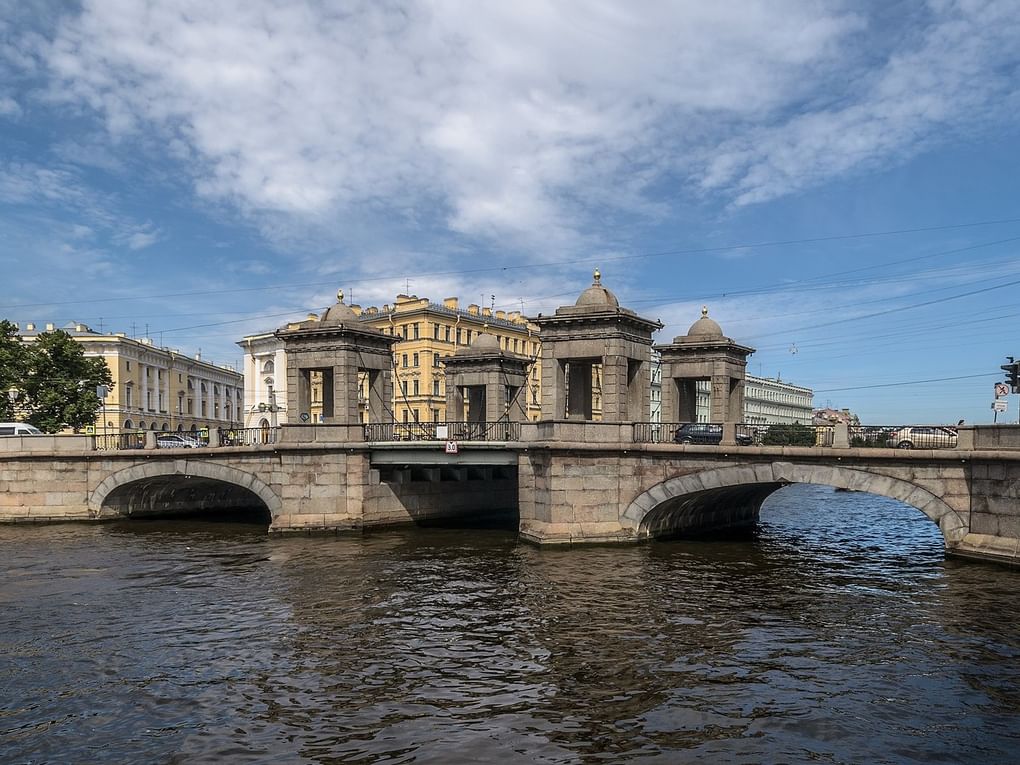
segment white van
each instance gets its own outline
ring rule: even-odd
[[[39,429],[29,424],[13,422],[7,423],[0,423],[0,436],[14,436],[37,435],[44,435]]]

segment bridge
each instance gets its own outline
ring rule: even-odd
[[[790,483],[814,483],[893,498],[914,507],[937,525],[951,554],[1012,563],[1020,562],[1020,426],[852,428],[846,424],[789,430],[741,423],[745,362],[752,349],[727,338],[705,309],[686,334],[655,348],[661,358],[661,423],[650,418],[652,334],[663,326],[622,307],[595,272],[594,283],[571,305],[534,319],[542,334],[538,360],[508,352],[491,334],[479,333],[472,344],[445,358],[448,423],[393,423],[392,336],[365,326],[341,298],[321,316],[286,325],[275,333],[285,348],[288,412],[309,413],[313,379],[323,392],[321,421],[212,434],[196,448],[158,448],[172,441],[153,432],[110,436],[44,436],[0,438],[0,521],[86,521],[258,508],[274,533],[353,531],[389,525],[501,515],[516,518],[522,538],[536,544],[631,543],[653,538],[750,527],[768,495]],[[526,385],[531,363],[541,363],[541,419],[527,422]],[[708,418],[715,426],[697,428],[699,391],[709,389]]]
[[[366,441],[364,428],[322,425],[288,425],[232,445],[212,444],[192,449],[101,449],[91,436],[55,436],[0,439],[0,520],[12,522],[97,521],[258,507],[273,533],[342,532],[428,521],[476,518],[480,511],[517,518],[522,539],[538,544],[631,543],[656,538],[748,527],[756,523],[762,503],[775,490],[792,483],[812,483],[893,498],[914,507],[939,527],[949,554],[1014,563],[1020,562],[1020,428],[1013,426],[960,427],[953,448],[917,449],[849,445],[856,440],[838,429],[825,445],[799,446],[681,444],[644,437],[638,424],[560,422],[521,423],[517,440],[483,440],[485,427],[474,430],[478,439],[456,441],[457,453],[448,453],[444,438],[400,440],[399,425],[385,430],[385,440]],[[867,524],[867,518],[846,518],[848,524]]]

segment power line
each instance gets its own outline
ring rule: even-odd
[[[991,377],[1001,378],[1001,373],[984,373],[979,374],[940,378],[934,378],[923,380],[916,380],[901,382],[869,385],[822,389],[812,391],[815,393],[824,393],[850,391],[895,387],[961,380]]]
[[[600,256],[600,261],[611,262],[679,255],[707,254],[745,249],[755,249],[851,240],[999,225],[1020,222],[1020,218],[1001,219],[974,222],[825,236],[695,248],[677,249],[617,256]],[[321,278],[314,282],[269,285],[260,287],[206,290],[83,300],[40,302],[0,306],[0,311],[44,306],[73,305],[180,297],[189,297],[213,294],[226,294],[321,286]],[[456,269],[421,273],[420,276],[442,276],[492,272],[503,272],[547,266],[568,265],[591,262],[591,255],[560,260],[535,261],[514,265],[493,266],[471,269]],[[351,280],[349,284],[360,284],[404,278],[403,273]]]

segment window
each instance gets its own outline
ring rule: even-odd
[[[434,378],[432,382],[432,392],[434,396],[440,396],[440,382],[438,378]]]
[[[459,345],[461,344],[462,336],[462,332],[461,328],[458,327],[456,331],[456,344]]]
[[[125,389],[125,404],[128,409],[132,406],[132,387],[128,386]]]
[[[408,325],[404,323],[401,327],[401,334],[403,339],[408,339]]]
[[[402,367],[407,369],[408,365],[408,354],[403,352],[402,357]]]
[[[414,408],[413,412],[413,416],[414,422],[419,422],[419,410]]]
[[[270,359],[265,361],[263,365],[262,372],[264,374],[273,374],[275,370],[274,367],[274,363],[272,359]]]
[[[419,339],[419,326],[420,326],[418,322],[413,323],[413,338],[415,339]]]
[[[436,341],[440,339],[440,325],[437,323],[433,323],[433,337]]]
[[[131,370],[131,364],[130,360],[127,360],[126,363],[126,370],[129,371]]]
[[[445,330],[445,340],[446,342],[450,342],[451,338],[451,329],[448,325],[444,328]]]
[[[469,345],[471,344],[472,332],[471,328],[466,331],[466,344]]]
[[[401,385],[402,395],[406,396],[407,394],[407,381],[406,380],[402,381],[401,380]]]
[[[439,368],[440,366],[440,357],[439,353],[434,353],[433,356],[433,367],[435,368]]]
[[[432,418],[434,423],[438,423],[440,420],[440,409],[432,409]]]
[[[413,383],[413,395],[417,396],[420,393],[419,388],[419,380],[414,378]]]
[[[419,367],[419,353],[415,352],[412,357],[412,362],[414,367]]]
[[[408,410],[404,409],[402,413],[403,417],[403,422],[408,424],[409,420],[409,414]]]
[[[518,352],[518,339],[514,337],[513,342],[513,350],[515,353]]]

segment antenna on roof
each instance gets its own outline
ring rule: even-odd
[[[99,316],[99,326],[100,334],[103,334],[103,318]]]

